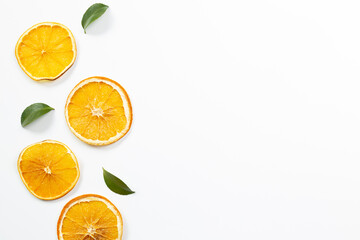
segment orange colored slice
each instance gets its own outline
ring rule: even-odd
[[[59,240],[121,240],[123,231],[123,223],[121,214],[115,206],[108,200],[102,196],[91,194],[86,194],[78,197],[72,200],[65,205],[60,215],[57,226],[57,234]]]
[[[18,170],[21,178],[27,189],[36,197],[43,200],[53,200],[63,196],[73,189],[77,182],[80,174],[77,159],[71,150],[64,144],[60,142],[52,140],[47,140],[33,144],[25,148],[21,153],[18,160]]]
[[[15,53],[17,60],[20,66],[27,75],[35,81],[48,80],[55,80],[68,70],[74,62],[76,57],[76,44],[72,32],[65,26],[59,23],[45,22],[33,26],[24,33],[21,36],[16,44]]]
[[[65,108],[65,114],[66,120],[71,131],[81,140],[92,145],[107,145],[117,141],[125,135],[130,129],[132,121],[132,110],[130,100],[124,88],[117,82],[104,77],[90,77],[78,83],[68,96]]]

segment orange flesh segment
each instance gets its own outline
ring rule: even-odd
[[[73,156],[64,145],[54,142],[43,142],[41,143],[35,144],[25,149],[21,156],[20,156],[18,168],[24,182],[29,191],[39,198],[48,200],[55,199],[64,195],[71,190],[78,180],[79,174],[78,165]]]

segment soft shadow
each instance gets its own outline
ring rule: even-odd
[[[125,136],[123,137],[119,140],[109,145],[102,146],[90,145],[84,142],[79,139],[74,135],[73,135],[75,139],[79,140],[85,146],[90,147],[96,149],[94,148],[101,149],[112,149],[119,148],[119,145],[121,145],[123,141],[127,141],[126,140],[131,134],[133,130],[132,130],[134,127],[134,119],[133,119],[131,127]]]
[[[45,132],[50,126],[54,121],[55,116],[54,110],[51,111],[37,119],[35,121],[24,127],[27,130],[40,133],[41,132]]]
[[[68,200],[67,201],[74,198],[75,197],[80,195],[79,192],[79,190],[82,184],[83,180],[83,178],[81,172],[83,172],[82,165],[81,167],[79,162],[80,176],[78,180],[78,181],[73,189],[68,193],[64,196],[64,199]]]
[[[41,82],[40,81],[41,85],[50,86],[56,86],[61,84],[69,79],[73,74],[74,68],[75,70],[77,63],[78,57],[77,55],[74,64],[62,75],[57,79],[52,81],[45,81]],[[77,54],[78,56],[78,53]]]
[[[82,181],[82,177],[80,172],[80,176],[78,181],[73,189],[64,196],[57,199],[50,201],[53,202],[59,202],[63,201],[67,202],[76,197],[77,196],[79,196],[79,189]],[[80,171],[82,171],[81,169]]]
[[[130,129],[127,133],[126,135],[116,142],[109,145],[101,146],[96,146],[100,148],[109,149],[118,148],[119,146],[120,145],[121,145],[123,141],[127,141],[126,140],[131,134],[133,126],[133,123]]]
[[[122,240],[126,240],[131,238],[127,237],[129,236],[129,228],[127,227],[126,220],[123,219],[123,233]]]
[[[112,13],[110,9],[108,9],[101,17],[90,24],[86,30],[86,34],[91,35],[98,35],[102,34],[110,30],[112,24],[114,21]]]
[[[130,129],[128,133],[122,138],[116,142],[112,143],[113,144],[103,146],[101,145],[99,146],[95,145],[91,145],[84,142],[79,139],[74,135],[74,138],[80,142],[84,146],[89,147],[95,149],[112,149],[119,148],[119,144],[120,144],[124,141],[126,141],[126,137],[127,139],[132,130]]]

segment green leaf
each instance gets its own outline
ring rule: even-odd
[[[46,104],[42,103],[34,103],[26,108],[22,113],[21,118],[21,125],[24,127],[40,117],[45,114],[54,109]]]
[[[103,174],[104,180],[106,184],[110,190],[121,195],[127,195],[135,193],[134,191],[133,191],[121,180],[119,178],[108,172],[103,168]]]
[[[87,9],[87,10],[84,14],[81,23],[84,30],[85,35],[86,34],[86,30],[89,25],[104,14],[108,8],[109,6],[106,5],[101,3],[95,3]]]

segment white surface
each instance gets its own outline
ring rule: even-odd
[[[360,62],[360,1],[341,1],[307,0],[303,1],[271,0],[246,1],[242,0],[183,0],[179,1],[159,0],[117,1],[103,0],[110,5],[109,11],[84,34],[80,22],[83,12],[94,2],[71,0],[2,1],[0,51],[1,80],[0,95],[1,122],[0,215],[0,240],[28,239],[56,240],[56,222],[63,205],[72,198],[85,193],[96,193],[108,197],[122,212],[124,219],[124,240],[185,240],[214,239],[278,240],[359,239],[360,209]],[[103,75],[118,81],[128,92],[133,103],[134,119],[132,128],[126,139],[106,147],[91,147],[78,140],[66,126],[63,110],[66,97],[75,84],[92,75]],[[45,139],[53,139],[65,142],[78,157],[81,170],[80,180],[74,190],[59,200],[48,202],[38,200],[29,193],[22,183],[16,169],[17,156],[26,145]],[[71,29],[77,41],[78,57],[73,67],[59,80],[49,83],[37,83],[28,78],[19,67],[14,56],[14,46],[19,36],[29,27],[41,21],[55,21],[63,23]],[[20,115],[25,106],[35,102],[44,102],[57,109],[24,129],[20,124]],[[102,178],[102,166],[124,180],[136,193],[130,196],[119,196],[107,189]]]

